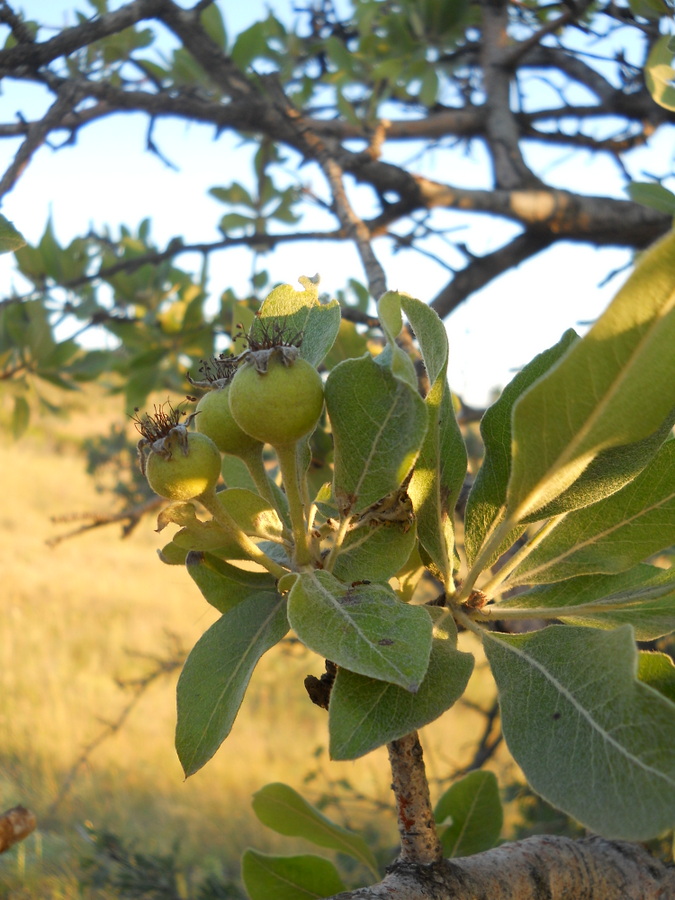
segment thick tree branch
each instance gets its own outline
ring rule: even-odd
[[[554,239],[550,235],[525,232],[498,250],[480,257],[475,257],[466,267],[456,274],[446,287],[442,289],[430,305],[441,318],[445,318],[472,294],[479,290],[495,278],[550,246]]]
[[[483,75],[483,89],[485,93],[486,119],[485,134],[492,162],[495,187],[506,189],[533,186],[540,183],[526,164],[520,148],[520,134],[517,122],[511,108],[510,96],[512,73],[512,67],[508,62],[507,47],[508,0],[481,0],[481,43],[480,62]]]
[[[49,40],[42,42],[22,43],[0,51],[0,77],[18,77],[47,65],[60,57],[65,57],[90,44],[132,26],[145,19],[155,18],[158,12],[165,6],[166,0],[135,0],[115,11],[99,16],[73,27],[65,29]]]
[[[336,895],[330,900],[515,900],[650,900],[664,900],[675,896],[675,869],[655,859],[640,845],[609,841],[596,837],[574,841],[566,837],[538,836],[516,843],[507,843],[485,853],[428,866],[395,863],[382,883]]]

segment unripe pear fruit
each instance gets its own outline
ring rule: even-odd
[[[276,446],[283,446],[292,444],[313,431],[320,417],[323,407],[323,383],[317,371],[309,362],[298,356],[292,363],[284,362],[280,355],[273,355],[269,360],[267,371],[262,372],[249,361],[239,368],[229,387],[230,409],[235,420],[246,433],[259,441]]]
[[[176,430],[164,438],[164,446],[162,452],[150,452],[146,464],[146,475],[149,485],[158,495],[173,501],[186,501],[197,497],[214,488],[219,478],[221,469],[221,457],[218,449],[212,440],[205,435],[193,432],[181,435]]]
[[[246,457],[257,451],[262,452],[262,443],[242,430],[233,417],[230,409],[229,398],[230,384],[213,390],[205,394],[200,400],[196,408],[195,424],[198,432],[208,436],[222,453],[226,453],[241,457]]]

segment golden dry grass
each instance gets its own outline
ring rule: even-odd
[[[216,617],[182,568],[163,566],[154,552],[166,541],[149,518],[125,541],[114,527],[99,529],[51,548],[45,542],[59,532],[49,517],[106,506],[95,490],[78,449],[79,438],[111,420],[109,402],[95,416],[78,414],[69,422],[51,421],[16,444],[4,437],[0,444],[2,500],[0,514],[0,811],[21,803],[37,813],[38,833],[0,857],[0,899],[104,897],[80,889],[80,858],[90,850],[81,830],[85,822],[131,841],[140,852],[171,852],[174,846],[185,865],[237,873],[240,853],[248,845],[285,852],[295,847],[258,826],[250,808],[251,794],[266,783],[283,780],[302,791],[305,774],[319,772],[304,792],[310,796],[334,791],[329,782],[342,777],[377,801],[389,802],[389,778],[384,749],[352,764],[326,761],[326,714],[308,702],[302,682],[307,673],[321,674],[321,661],[304,652],[275,648],[260,664],[230,738],[204,770],[185,782],[173,748],[175,674],[152,684],[121,729],[91,753],[57,810],[49,812],[66,776],[84,748],[121,712],[130,697],[114,680],[144,675],[153,664],[133,654],[165,654],[170,631],[189,648]],[[460,706],[422,734],[430,773],[441,779],[466,758],[481,723],[480,717]],[[394,819],[380,816],[376,825],[384,842],[395,843]],[[478,700],[486,689],[477,678],[471,695]],[[353,822],[364,814],[354,809]]]

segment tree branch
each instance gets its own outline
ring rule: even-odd
[[[491,156],[495,186],[504,189],[538,185],[540,182],[526,164],[520,148],[520,134],[517,122],[511,108],[510,97],[512,70],[506,51],[507,45],[508,0],[481,0],[481,41],[480,62],[482,70],[486,112],[485,127],[486,142]]]
[[[506,843],[492,850],[465,858],[443,861],[434,865],[394,864],[383,881],[375,885],[337,894],[330,900],[515,900],[645,900],[664,900],[675,895],[675,869],[655,859],[640,845],[609,841],[595,836],[576,841],[564,837],[538,836],[515,843]]]
[[[0,180],[0,198],[11,191],[35,152],[44,142],[51,131],[60,126],[63,116],[72,110],[79,100],[79,91],[75,85],[68,83],[64,83],[58,93],[56,99],[43,118],[31,126],[14,159]]]
[[[115,11],[99,16],[73,27],[65,29],[49,40],[44,42],[22,43],[0,51],[0,78],[10,76],[14,78],[31,71],[35,71],[60,57],[71,55],[76,51],[112,34],[118,33],[142,20],[156,17],[157,13],[165,6],[166,0],[135,0]]]
[[[498,250],[480,257],[476,257],[447,284],[430,304],[441,318],[445,318],[472,294],[483,287],[499,275],[515,267],[528,258],[535,255],[550,246],[553,241],[552,235],[525,232]]]
[[[425,865],[441,862],[442,857],[442,848],[437,833],[423,759],[423,751],[416,731],[392,742],[387,745],[392,773],[392,787],[396,800],[399,833],[401,837],[401,848],[398,862]]]

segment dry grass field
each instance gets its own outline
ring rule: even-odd
[[[154,551],[166,541],[149,517],[127,540],[120,540],[118,527],[101,528],[51,547],[45,542],[64,530],[50,518],[79,511],[106,510],[106,502],[85,472],[79,441],[117,416],[118,405],[108,400],[69,419],[38,422],[19,443],[12,442],[5,427],[0,445],[0,811],[21,803],[36,812],[39,824],[35,834],[0,857],[0,898],[48,900],[118,896],[82,886],[82,858],[92,853],[85,826],[114,833],[141,853],[175,853],[186,871],[225,873],[236,879],[240,852],[249,845],[288,853],[298,847],[258,827],[250,809],[251,793],[270,781],[286,781],[311,798],[334,793],[336,779],[346,779],[358,790],[379,802],[389,802],[388,773],[384,749],[354,763],[330,763],[326,758],[325,714],[307,700],[302,681],[307,672],[320,673],[323,662],[295,648],[275,648],[260,664],[234,730],[212,762],[186,782],[173,749],[175,672],[152,683],[121,727],[89,753],[62,799],[53,807],[70,772],[85,748],[119,717],[132,695],[115,681],[143,677],[154,667],[151,657],[167,655],[173,634],[187,650],[216,617],[182,568],[162,565]],[[422,734],[430,774],[441,779],[465,760],[483,720],[462,706]],[[377,823],[379,841],[390,846],[396,842],[394,817],[380,816]],[[342,809],[356,825],[370,812],[367,804],[348,803]],[[478,677],[471,696],[486,701]],[[302,785],[308,773],[316,773],[306,787]]]

